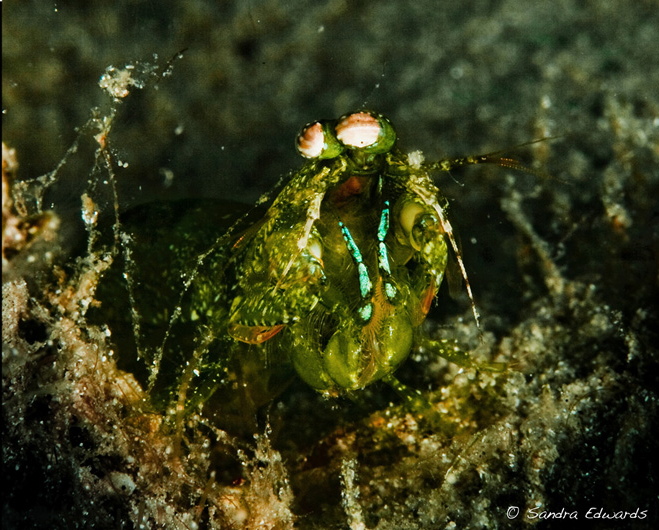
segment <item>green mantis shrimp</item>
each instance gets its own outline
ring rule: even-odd
[[[451,251],[456,258],[471,301],[474,318],[479,321],[463,261],[447,215],[447,203],[430,174],[470,164],[493,163],[508,167],[519,167],[514,160],[488,155],[423,162],[420,156],[405,154],[396,147],[396,132],[387,117],[364,109],[330,121],[317,121],[305,126],[297,139],[297,150],[308,161],[284,181],[267,208],[256,221],[242,221],[229,226],[219,220],[227,215],[216,206],[191,207],[179,214],[152,208],[129,215],[123,225],[141,227],[125,233],[127,261],[124,276],[128,278],[136,342],[143,342],[144,329],[164,322],[166,331],[152,362],[159,367],[165,344],[176,344],[177,338],[195,328],[197,338],[186,347],[196,350],[174,386],[180,401],[205,401],[227,380],[228,358],[250,359],[256,379],[264,378],[262,369],[292,368],[303,381],[325,396],[349,395],[379,380],[385,381],[413,408],[423,402],[420,394],[399,382],[393,374],[420,342],[452,361],[470,365],[469,357],[451,344],[424,338],[419,330],[442,283]],[[163,290],[179,303],[161,303]],[[145,225],[151,225],[150,236],[143,235]],[[181,392],[181,388],[196,388],[191,393]]]

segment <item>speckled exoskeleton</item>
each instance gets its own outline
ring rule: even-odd
[[[138,336],[150,325],[167,323],[167,331],[153,362],[159,367],[165,343],[173,344],[184,328],[200,331],[187,356],[186,370],[177,384],[179,399],[181,385],[195,389],[188,397],[206,400],[218,386],[232,379],[227,374],[228,359],[252,360],[242,372],[290,366],[306,383],[326,396],[349,394],[381,379],[389,384],[410,404],[420,403],[420,396],[400,383],[393,374],[419,342],[453,361],[469,364],[469,357],[448,344],[423,338],[419,331],[444,277],[450,251],[455,256],[471,298],[471,290],[446,211],[447,202],[433,182],[431,171],[447,171],[460,165],[486,163],[514,166],[516,162],[491,155],[423,162],[420,155],[406,155],[396,147],[396,132],[387,118],[374,112],[360,110],[333,121],[317,121],[306,126],[297,139],[297,149],[308,161],[281,184],[279,191],[256,221],[242,222],[229,229],[218,220],[225,215],[217,205],[196,206],[181,210],[144,209],[127,217],[127,258],[126,267]],[[175,299],[177,304],[159,302]],[[472,299],[474,317],[479,319]]]

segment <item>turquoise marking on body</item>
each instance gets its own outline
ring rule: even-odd
[[[360,307],[358,310],[358,312],[360,316],[364,321],[368,321],[371,318],[373,310],[373,303],[369,303],[364,306]]]
[[[358,264],[359,277],[360,291],[362,298],[366,298],[369,294],[372,288],[372,284],[368,274],[367,267],[362,263]]]
[[[388,274],[391,274],[387,251],[384,241],[389,228],[389,201],[385,201],[385,208],[382,210],[380,222],[377,235],[379,243],[378,248],[378,254],[379,268],[383,270]]]
[[[386,245],[384,241],[389,229],[389,201],[385,201],[385,207],[382,211],[377,237],[379,242],[378,247],[378,260],[380,270],[384,271],[385,278],[390,277],[391,272]],[[392,301],[397,293],[396,287],[389,281],[385,280],[384,284],[385,292],[388,300]]]
[[[362,298],[366,298],[370,293],[372,289],[372,284],[368,274],[367,266],[363,262],[362,256],[348,228],[341,222],[339,222],[344,239],[352,256],[358,267],[360,291]]]
[[[351,234],[348,228],[340,221],[339,225],[341,228],[344,239],[353,258],[358,264],[362,262],[362,256],[360,251],[353,239]]]
[[[389,228],[389,201],[385,201],[385,207],[382,211],[381,215],[380,224],[378,230],[378,241],[383,242]]]
[[[396,296],[397,292],[397,291],[396,287],[392,284],[388,282],[386,283],[385,284],[385,292],[388,299],[391,300]]]

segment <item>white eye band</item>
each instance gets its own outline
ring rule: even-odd
[[[322,154],[325,144],[324,131],[320,122],[315,122],[315,123],[308,125],[302,132],[298,138],[297,143],[298,152],[303,156],[307,158],[317,158]]]
[[[347,116],[340,121],[336,127],[336,135],[339,141],[347,147],[362,148],[370,146],[376,143],[380,137],[381,127],[377,118],[365,112],[359,112]]]

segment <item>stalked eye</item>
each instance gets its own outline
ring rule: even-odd
[[[304,127],[297,139],[296,146],[298,151],[303,157],[313,159],[326,159],[333,158],[341,154],[343,148],[332,132],[330,126],[323,122],[318,121],[309,124]]]
[[[395,132],[390,122],[383,116],[372,112],[363,111],[347,115],[340,119],[335,129],[338,140],[345,146],[350,149],[359,149],[369,153],[384,153],[390,150],[394,144],[396,139]]]

